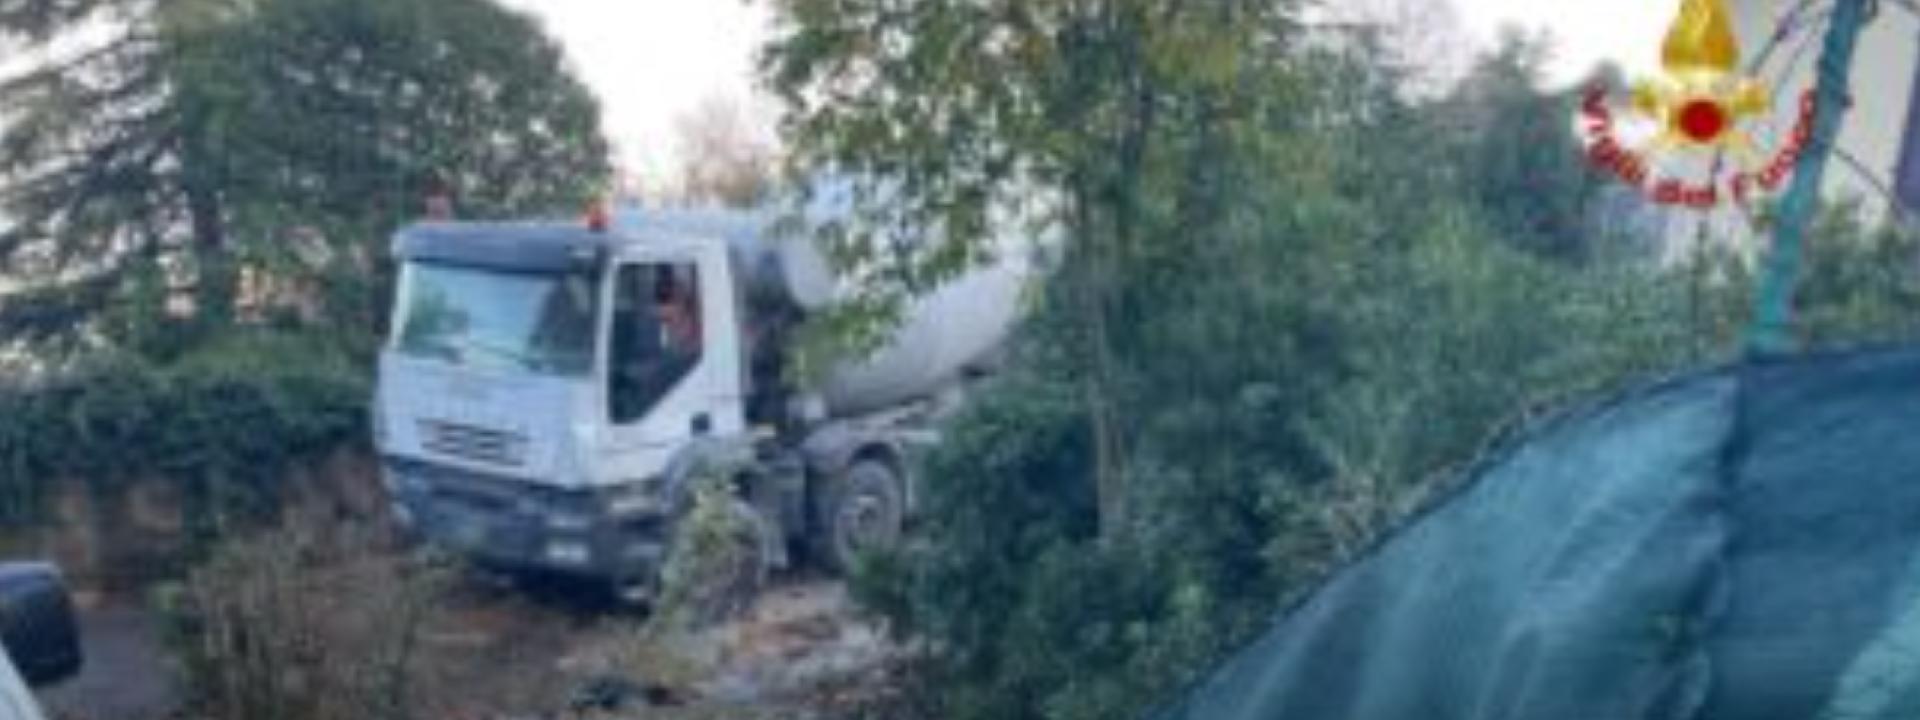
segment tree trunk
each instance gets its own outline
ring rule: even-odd
[[[1076,211],[1082,231],[1082,257],[1086,265],[1083,276],[1077,280],[1078,309],[1086,324],[1086,350],[1091,360],[1090,372],[1085,375],[1083,389],[1094,447],[1094,475],[1099,529],[1102,540],[1111,540],[1123,534],[1127,515],[1127,488],[1122,433],[1113,398],[1117,383],[1117,365],[1112,349],[1112,335],[1109,323],[1112,289],[1111,246],[1101,240],[1108,232],[1093,220],[1096,215],[1083,200]]]
[[[237,280],[237,272],[224,232],[223,204],[216,189],[202,186],[188,189],[188,205],[193,233],[194,283],[194,298],[193,317],[195,325],[204,329],[218,328],[228,324],[234,316]]]
[[[1086,301],[1093,365],[1089,378],[1088,398],[1095,448],[1097,491],[1099,495],[1100,527],[1103,538],[1112,538],[1122,533],[1127,521],[1127,485],[1124,441],[1114,400],[1117,375],[1108,316],[1110,309],[1112,267],[1105,253],[1096,253]]]

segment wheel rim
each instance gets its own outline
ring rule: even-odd
[[[900,528],[899,513],[893,494],[880,484],[888,480],[856,471],[848,494],[841,502],[835,522],[840,547],[846,559],[850,560],[859,553],[891,545],[898,536]]]

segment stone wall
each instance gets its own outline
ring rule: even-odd
[[[158,476],[96,484],[76,477],[59,481],[50,504],[52,521],[36,527],[0,529],[0,560],[47,560],[60,564],[77,596],[84,604],[102,595],[136,594],[155,581],[175,577],[184,567],[188,542],[184,503],[177,482]],[[321,520],[385,520],[386,499],[378,477],[376,460],[362,451],[338,451],[318,461],[294,467],[284,480],[286,512],[312,515]]]

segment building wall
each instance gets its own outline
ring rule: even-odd
[[[1865,167],[1856,167],[1836,155],[1829,163],[1823,185],[1828,199],[1857,198],[1874,218],[1884,218],[1892,207],[1886,196],[1898,186],[1903,153],[1920,154],[1920,146],[1909,151],[1906,144],[1912,114],[1916,75],[1920,73],[1920,17],[1891,1],[1883,0],[1879,13],[1863,32],[1852,70],[1853,103],[1837,145]],[[1764,154],[1784,145],[1797,119],[1799,98],[1814,85],[1817,65],[1826,34],[1825,22],[1802,23],[1799,29],[1780,42],[1759,73],[1775,90],[1774,112],[1753,134]],[[1750,250],[1758,246],[1744,211],[1725,207],[1714,212],[1670,211],[1668,221],[1670,247],[1683,251],[1703,236]],[[1748,62],[1755,61],[1782,22],[1803,0],[1729,0]],[[1830,1],[1814,1],[1803,15],[1817,18],[1831,5]],[[1705,172],[1704,162],[1691,166],[1675,163],[1691,172]],[[1920,171],[1920,157],[1910,166]],[[1920,184],[1911,189],[1920,194]]]

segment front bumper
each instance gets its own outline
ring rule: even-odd
[[[593,492],[557,488],[392,457],[383,461],[383,476],[394,503],[395,516],[403,526],[428,542],[487,564],[511,570],[536,570],[612,580],[624,584],[653,581],[664,559],[671,528],[665,515],[614,517],[601,496]]]

